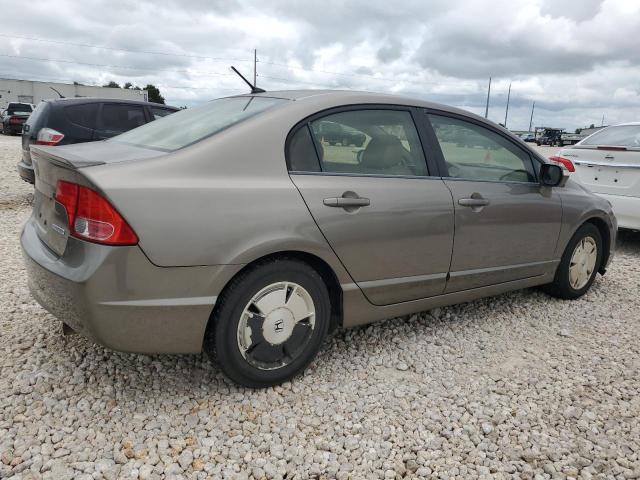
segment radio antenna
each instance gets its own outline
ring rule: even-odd
[[[248,85],[251,89],[251,93],[264,93],[267,91],[258,87],[257,87],[246,79],[234,66],[231,66],[231,69]]]
[[[58,90],[53,87],[49,86],[50,90],[51,89],[58,94],[60,98],[65,98]]]

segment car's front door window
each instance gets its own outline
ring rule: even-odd
[[[497,133],[476,124],[450,117],[437,115],[429,115],[429,119],[434,130],[442,151],[448,172],[448,177],[470,180],[509,182],[536,182],[536,176],[530,156]]]

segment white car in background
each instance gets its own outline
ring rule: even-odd
[[[640,230],[640,121],[608,127],[598,131],[574,145],[561,149],[553,160],[562,164],[571,171],[575,168],[572,178],[593,192],[607,199],[612,205],[620,228]]]

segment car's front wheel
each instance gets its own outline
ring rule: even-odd
[[[320,275],[308,265],[294,259],[274,259],[259,264],[242,273],[232,281],[218,300],[205,343],[205,349],[217,362],[225,374],[234,381],[248,387],[264,387],[279,384],[291,378],[303,370],[316,355],[328,331],[330,316],[330,301],[327,289]]]
[[[594,281],[602,260],[602,237],[597,227],[589,222],[579,228],[569,242],[564,252],[553,282],[543,287],[546,292],[555,297],[566,299],[575,299],[585,294],[591,286]]]

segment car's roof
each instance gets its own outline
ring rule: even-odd
[[[493,127],[507,130],[496,124],[469,111],[430,101],[393,94],[346,90],[282,90],[254,94],[236,95],[240,96],[249,96],[279,98],[289,100],[298,104],[309,103],[315,111],[319,111],[342,105],[343,106],[365,104],[396,105],[411,106],[456,114],[466,117],[470,117],[480,122],[489,124]]]
[[[177,111],[179,108],[163,104],[136,100],[90,97],[76,97],[72,98],[59,98],[43,100],[46,102],[54,104],[78,104],[95,103],[99,102],[104,103],[111,103],[143,105],[165,108],[172,109]]]
[[[271,91],[255,94],[246,94],[250,95],[281,98],[296,101],[300,101],[312,99],[321,101],[323,98],[332,103],[337,99],[346,104],[352,103],[404,104],[409,105],[422,106],[426,108],[446,109],[459,110],[451,107],[433,102],[392,94],[363,91],[345,90],[322,90],[291,90]]]
[[[640,122],[628,122],[619,124],[614,125],[610,125],[613,126],[617,127],[620,126],[636,126],[640,125]],[[604,127],[607,128],[609,127]]]

